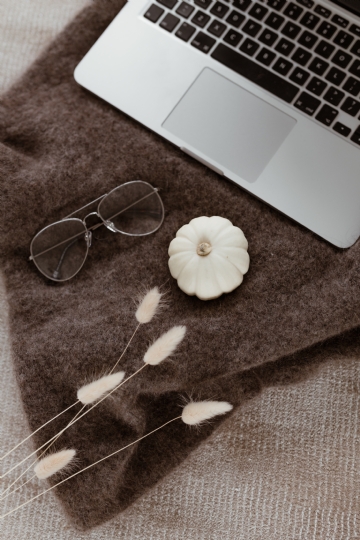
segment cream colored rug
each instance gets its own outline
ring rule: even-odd
[[[105,539],[152,540],[360,540],[360,434],[359,421],[360,359],[348,357],[330,359],[311,378],[296,385],[266,389],[262,395],[250,402],[227,421],[177,469],[117,518],[98,528],[84,534],[74,530],[68,522],[56,497],[51,492],[0,523],[0,540],[101,540]],[[0,0],[0,93],[8,89],[62,28],[89,0]],[[0,412],[0,455],[25,436],[28,430],[12,369],[10,340],[7,327],[6,291],[0,278],[0,393],[3,405]],[[0,515],[40,492],[40,486],[34,481],[1,505]],[[14,464],[33,449],[30,443],[21,447],[12,458]]]

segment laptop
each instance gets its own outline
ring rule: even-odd
[[[129,0],[77,67],[74,76],[79,84],[168,140],[192,157],[338,247],[349,248],[360,235],[360,0]]]

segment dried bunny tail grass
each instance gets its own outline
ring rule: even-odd
[[[76,451],[72,449],[67,450],[62,450],[56,453],[51,454],[40,460],[34,468],[34,472],[39,479],[45,479],[53,475],[68,466],[73,459],[76,453]]]
[[[143,369],[147,365],[145,364],[135,372],[126,379],[121,382],[106,394],[103,396],[84,412],[82,412],[85,406],[84,404],[82,408],[65,427],[41,446],[35,450],[21,461],[15,465],[4,474],[0,478],[1,479],[8,475],[12,471],[18,467],[28,459],[49,444],[54,442],[71,426],[83,418],[87,414],[97,406],[104,400],[106,399],[114,392]]]
[[[159,290],[158,287],[154,287],[146,293],[142,300],[141,300],[135,315],[137,320],[140,324],[145,324],[150,322],[156,313],[159,306],[162,295]]]
[[[198,402],[191,402],[186,405],[183,410],[182,414],[182,418],[183,422],[189,425],[198,425],[205,421],[210,419],[218,415],[224,414],[232,410],[233,406],[229,403],[224,401],[200,401]]]
[[[95,466],[105,460],[123,451],[129,447],[135,444],[171,423],[181,418],[186,423],[191,425],[198,424],[215,416],[220,414],[224,414],[232,409],[232,405],[226,402],[210,401],[203,401],[201,402],[192,402],[185,406],[181,416],[175,417],[129,444],[104,457],[71,475],[52,486],[15,508],[0,516],[0,520],[15,512],[60,485],[81,473]]]
[[[42,429],[47,425],[60,416],[72,408],[80,402],[78,400],[71,405],[43,424],[38,428],[18,443],[10,450],[0,458],[0,462],[2,460],[9,455],[20,446],[35,434]],[[1,479],[3,477],[1,476],[0,476]]]
[[[176,348],[185,336],[186,330],[186,326],[175,326],[167,332],[158,338],[148,349],[144,356],[144,360],[145,364],[156,365],[164,360],[174,352]]]
[[[83,386],[78,390],[77,395],[79,401],[86,405],[94,402],[103,396],[107,392],[113,390],[124,379],[125,373],[124,371],[120,371],[109,375],[106,375],[88,384]]]

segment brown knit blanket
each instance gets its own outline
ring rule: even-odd
[[[179,414],[182,395],[227,400],[237,406],[260,390],[263,385],[284,381],[290,375],[284,367],[296,353],[336,336],[340,339],[360,324],[360,243],[345,251],[338,250],[188,157],[129,118],[78,86],[72,77],[75,66],[122,7],[122,0],[102,0],[95,3],[77,18],[0,104],[1,264],[7,280],[12,344],[17,376],[30,426],[32,430],[75,401],[77,388],[112,367],[136,327],[134,298],[146,287],[165,284],[169,304],[151,324],[143,326],[119,366],[129,375],[140,367],[148,343],[175,324],[185,324],[189,330],[174,359],[144,371],[60,437],[55,448],[71,447],[77,450],[81,468],[118,449]],[[166,211],[164,225],[152,236],[135,238],[98,230],[85,265],[77,277],[63,284],[49,283],[28,260],[30,240],[42,227],[65,216],[115,186],[133,179],[142,179],[160,188]],[[55,490],[77,526],[90,527],[116,515],[179,463],[218,425],[219,419],[197,431],[177,422],[73,479]],[[240,289],[208,303],[182,293],[168,271],[167,247],[181,225],[200,215],[223,215],[242,228],[249,242],[250,268]],[[37,435],[36,444],[42,444],[72,418],[73,410]],[[305,375],[311,364],[305,362],[297,367]],[[279,364],[279,373],[269,368]]]

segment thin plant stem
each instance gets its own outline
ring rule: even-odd
[[[136,328],[130,339],[121,355],[113,367],[109,374],[111,374],[114,370],[126,352],[132,341],[141,324],[142,323],[139,323]],[[64,432],[62,431],[58,433],[58,434],[54,440],[52,440],[51,444],[45,449],[39,457],[38,459],[40,459],[44,454],[56,441],[61,435]],[[67,429],[76,419],[82,411],[84,409],[85,405],[78,411],[79,412],[75,414],[73,418],[66,427],[65,429]],[[8,489],[22,477],[31,467],[37,461],[34,461],[33,464],[29,465],[31,466],[23,472],[7,489]],[[35,432],[31,434],[27,437],[29,438],[32,437],[30,436],[34,434],[37,432]],[[3,497],[0,496],[0,500],[2,500]],[[3,477],[1,476],[0,476],[1,479]],[[13,450],[16,448],[17,448],[16,446]],[[55,416],[54,420],[56,418]],[[24,442],[26,439],[23,441]],[[32,456],[27,456],[30,457]]]
[[[21,445],[25,442],[31,437],[51,422],[60,416],[73,407],[78,403],[79,403],[79,399],[77,401],[61,412],[49,420],[21,441],[4,455],[0,458],[0,462],[2,460],[10,454]]]
[[[149,364],[144,363],[143,366],[122,382],[88,409],[80,416],[75,420],[63,428],[59,433],[55,435],[40,447],[26,457],[19,463],[14,466],[1,476],[0,477],[1,479],[8,475],[10,472],[19,466],[29,458],[44,447],[55,439],[64,432],[70,427],[87,414],[94,408],[98,405],[105,399],[138,373]]]
[[[19,486],[13,490],[9,493],[8,493],[3,497],[0,498],[0,501],[6,500],[5,499],[19,490],[26,485],[32,480],[36,477],[36,474],[35,474]]]
[[[0,501],[3,500],[15,492],[23,486],[27,484],[34,476],[14,490],[9,493],[7,493],[10,488],[28,472],[31,467],[50,449],[60,436],[61,436],[62,432],[60,432],[52,441],[38,457],[38,458],[31,463],[29,467],[22,472],[1,494]],[[85,404],[76,414],[72,419],[67,425],[66,428],[70,427],[70,426],[80,414],[84,409],[86,405]]]
[[[103,461],[117,454],[140,441],[174,421],[182,418],[182,416],[180,415],[168,421],[162,425],[122,448],[104,457],[92,464],[80,470],[61,481],[25,502],[21,504],[21,505],[1,516],[0,515],[0,519],[2,519],[38,498],[46,493],[50,491],[67,481],[85,471],[93,467]]]
[[[120,361],[123,357],[131,343],[141,324],[142,323],[139,323],[136,328],[134,332],[126,346],[123,352],[115,364],[110,372],[110,374],[112,373],[117,366]]]
[[[2,460],[10,454],[31,437],[51,422],[66,412],[71,408],[75,406],[80,401],[78,400],[70,406],[49,420],[21,441],[4,455],[0,458],[0,462]],[[110,374],[112,373],[120,361],[123,357],[131,343],[141,324],[139,323],[121,355],[115,364],[110,372]],[[74,420],[79,413],[73,417]],[[0,478],[2,478],[1,474]]]

